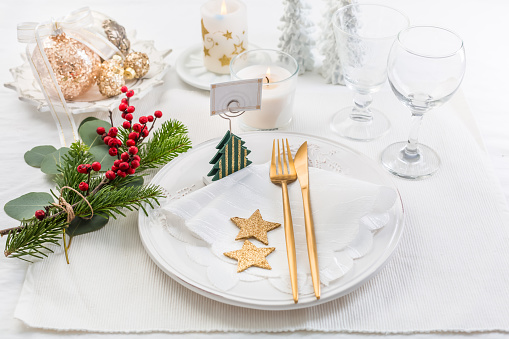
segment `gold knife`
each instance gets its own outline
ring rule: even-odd
[[[320,299],[320,285],[319,270],[314,227],[311,211],[309,187],[308,157],[307,146],[307,142],[304,142],[300,147],[296,154],[294,161],[298,179],[301,187],[303,201],[305,224],[305,228],[309,260],[310,264],[311,274],[315,295],[317,299]]]

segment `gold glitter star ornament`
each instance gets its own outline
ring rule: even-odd
[[[235,239],[235,240],[246,239],[252,237],[258,240],[264,244],[268,246],[268,241],[267,232],[281,226],[281,224],[267,221],[263,220],[262,216],[258,208],[248,219],[234,217],[230,219],[236,226],[240,228],[240,231]]]
[[[241,272],[252,266],[271,270],[271,267],[266,259],[266,257],[276,249],[274,247],[264,248],[258,248],[254,245],[248,240],[243,243],[242,249],[234,251],[229,252],[225,252],[224,255],[230,258],[238,260],[237,273]]]

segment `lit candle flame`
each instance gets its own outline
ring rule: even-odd
[[[265,79],[267,83],[270,83],[270,77],[271,73],[270,71],[270,67],[268,67],[266,73],[266,75],[264,81]]]
[[[227,10],[225,0],[222,1],[222,2],[220,14],[223,15],[227,14]]]

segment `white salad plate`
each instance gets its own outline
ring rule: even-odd
[[[147,209],[149,216],[140,211],[139,216],[139,233],[145,249],[154,262],[169,276],[190,290],[217,301],[232,305],[249,308],[267,310],[288,310],[315,306],[335,299],[354,291],[378,273],[387,263],[398,244],[404,228],[404,214],[403,203],[398,191],[398,199],[389,211],[390,221],[374,234],[371,251],[361,258],[354,260],[354,265],[345,275],[326,286],[322,285],[321,299],[317,300],[313,293],[299,295],[299,302],[295,305],[291,295],[274,288],[266,281],[241,281],[232,289],[225,291],[218,289],[207,278],[206,267],[199,265],[189,257],[186,251],[187,244],[175,238],[159,223],[154,221],[157,210]],[[248,157],[255,165],[270,162],[273,138],[288,138],[293,154],[303,142],[308,141],[308,154],[310,166],[341,173],[349,177],[393,188],[397,192],[396,188],[389,174],[378,164],[364,155],[344,145],[324,138],[298,133],[272,131],[268,132],[252,132],[239,135],[245,142],[245,146],[252,151]],[[209,162],[216,152],[215,146],[220,142],[219,138],[200,144],[163,167],[154,177],[151,184],[159,185],[168,193],[168,199],[176,199],[204,187],[203,178],[211,169]]]

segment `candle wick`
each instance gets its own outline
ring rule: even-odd
[[[267,79],[267,83],[270,83],[270,81],[268,77],[266,76],[265,78]]]

